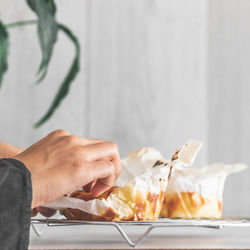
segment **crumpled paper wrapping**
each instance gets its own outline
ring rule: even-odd
[[[243,164],[232,164],[232,165],[220,163],[216,163],[200,168],[187,168],[179,165],[175,169],[175,171],[171,177],[169,184],[166,190],[164,204],[161,213],[161,217],[176,218],[221,218],[222,214],[224,184],[227,177],[231,174],[245,170],[247,166]]]
[[[161,189],[165,191],[170,170],[171,169],[167,166],[168,162],[161,156],[160,152],[152,148],[142,148],[142,149],[131,152],[128,157],[121,160],[122,167],[122,171],[120,176],[114,185],[122,187],[129,186],[133,187],[133,192],[136,193],[138,189],[145,194],[149,192],[159,194]],[[60,209],[67,208],[78,209],[87,213],[99,216],[105,211],[111,208],[120,214],[127,213],[122,211],[123,207],[120,206],[123,204],[118,204],[117,198],[114,203],[114,199],[94,199],[86,201],[76,198],[69,197],[70,193],[67,197],[61,197],[43,206],[51,208]],[[156,161],[158,160],[167,165],[163,167],[158,167],[152,168]],[[159,178],[165,179],[165,182],[159,182]]]
[[[135,197],[138,192],[145,200],[149,193],[150,194],[158,195],[162,192],[165,193],[171,171],[176,166],[180,164],[183,165],[191,165],[201,146],[200,142],[193,141],[189,141],[181,147],[175,153],[171,161],[165,160],[159,152],[153,148],[144,148],[132,152],[125,158],[121,160],[122,166],[122,171],[120,176],[114,185],[120,187],[129,189],[129,197]],[[61,197],[44,205],[45,207],[57,209],[77,209],[89,214],[92,214],[98,216],[102,216],[104,212],[111,209],[116,213],[120,215],[119,219],[126,219],[128,211],[123,209],[124,202],[120,199],[119,194],[115,196],[111,194],[107,199],[94,199],[86,201],[76,198],[68,197]],[[137,207],[135,201],[131,199],[131,201],[125,201],[133,204],[129,207]],[[163,196],[161,201],[157,201],[157,206],[161,208],[163,200]],[[147,220],[148,218],[143,217],[142,220]],[[159,217],[160,209],[158,215],[152,218]]]

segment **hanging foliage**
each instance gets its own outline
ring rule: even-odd
[[[17,27],[29,24],[37,24],[37,30],[39,42],[41,50],[42,59],[38,68],[38,78],[37,82],[43,81],[47,73],[49,65],[53,52],[54,47],[56,43],[58,34],[59,31],[63,32],[72,42],[75,48],[75,55],[72,63],[69,70],[60,86],[58,91],[55,96],[49,109],[45,114],[35,125],[35,127],[38,127],[45,123],[53,114],[68,93],[71,85],[76,76],[79,71],[80,67],[80,46],[78,40],[69,28],[62,24],[58,24],[55,17],[56,11],[56,6],[53,0],[27,0],[28,6],[34,11],[37,16],[37,20],[27,21],[21,21],[5,25],[0,22],[0,87],[4,74],[7,70],[7,65],[8,49],[9,45],[7,28]]]
[[[53,50],[55,44],[57,39],[58,25],[55,18],[56,8],[53,0],[27,0],[27,2],[30,7],[36,14],[38,18],[37,25],[37,31],[40,45],[42,54],[42,58],[38,71],[39,76],[38,82],[40,82],[45,78]]]
[[[7,61],[8,51],[9,46],[8,35],[7,31],[5,27],[0,20],[0,88],[2,82],[4,73],[7,71],[8,67]]]
[[[75,56],[72,63],[68,73],[67,74],[62,83],[49,109],[45,115],[41,118],[41,120],[36,123],[35,126],[38,127],[50,118],[53,114],[55,110],[60,104],[62,100],[68,93],[70,86],[78,72],[79,72],[80,66],[80,46],[78,40],[69,29],[65,26],[61,24],[60,23],[59,28],[59,29],[63,31],[74,44],[75,48]]]

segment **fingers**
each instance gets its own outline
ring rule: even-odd
[[[93,195],[96,196],[100,195],[101,194],[106,191],[112,187],[115,181],[115,167],[112,161],[97,161],[93,163],[92,164],[92,169],[95,179],[97,179],[93,185],[91,190]]]
[[[83,189],[84,191],[89,193],[93,191],[92,190],[95,185],[97,181],[97,179],[94,179],[93,181],[83,187]]]
[[[100,195],[111,188],[111,186],[105,184],[103,181],[99,179],[93,187],[91,191],[93,196],[96,197]]]
[[[93,181],[87,186],[94,196],[97,196],[101,194],[112,187],[114,183],[115,179],[115,169],[114,164],[110,161],[97,161],[89,163],[88,164],[88,170],[87,170],[91,176]]]
[[[100,179],[103,180],[103,183],[109,186],[112,186],[115,180],[115,169],[114,164],[110,161],[95,161],[90,163],[89,162],[88,170],[92,179],[91,181],[96,179]]]
[[[35,177],[36,178],[41,179],[53,178],[57,182],[53,184],[52,183],[47,187],[42,190],[56,190],[56,192],[60,192],[60,190],[64,190],[63,193],[68,193],[79,188],[88,184],[96,179],[101,180],[98,183],[102,182],[104,184],[98,189],[98,193],[102,193],[108,189],[114,184],[115,178],[115,169],[114,165],[112,161],[95,161],[93,162],[84,162],[81,164],[77,163],[76,165],[72,164],[64,166],[59,166],[50,170],[49,172],[43,175],[40,172],[37,176],[33,176],[33,180],[36,181]],[[51,200],[55,199],[60,196],[55,193],[55,197],[51,197]],[[41,205],[44,203],[49,201],[45,200],[41,202],[44,202],[37,205]],[[37,190],[33,189],[33,193]]]
[[[65,142],[65,144],[73,146],[79,145],[80,146],[85,146],[100,143],[104,142],[104,140],[98,139],[93,139],[85,138],[68,134],[63,135],[65,136],[58,137],[61,139]],[[61,133],[63,134],[64,133],[60,132]]]
[[[98,139],[94,139],[84,138],[85,140],[85,145],[90,145],[104,142],[104,140]]]
[[[113,158],[118,156],[118,148],[116,144],[112,142],[100,142],[102,143],[92,144],[88,145],[84,147],[85,152],[84,153],[85,159],[87,159],[89,161],[96,161],[101,159],[108,160],[112,160]]]
[[[87,160],[88,161],[103,160],[112,160],[116,168],[115,175],[117,179],[119,175],[121,170],[120,158],[118,148],[116,144],[112,142],[105,142],[104,140],[98,139],[91,139],[70,135],[67,131],[59,129],[59,130],[54,131],[48,135],[49,136],[47,137],[58,138],[63,141],[63,145],[65,145],[65,147],[70,147],[70,148],[78,146],[84,146],[85,154],[83,154]]]
[[[100,143],[94,144],[90,144],[84,147],[84,152],[83,157],[89,161],[108,160],[112,161],[115,167],[115,179],[117,179],[119,177],[121,169],[121,165],[119,153],[118,148],[116,144],[112,142],[102,142]]]
[[[113,163],[115,167],[115,179],[117,179],[120,175],[121,170],[121,166],[120,157],[118,156],[119,157],[114,157],[112,160]]]

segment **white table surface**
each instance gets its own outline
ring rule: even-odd
[[[249,226],[244,228],[229,228],[217,229],[195,228],[155,228],[150,234],[136,249],[140,248],[155,249],[236,249],[250,249],[250,230]],[[132,249],[124,240],[117,230],[113,227],[101,226],[91,226],[87,225],[59,227],[48,227],[45,225],[38,225],[38,230],[43,231],[43,235],[38,238],[31,229],[29,250],[42,249],[46,250],[63,249]],[[146,228],[140,227],[128,228],[124,227],[125,230],[132,239],[136,239]]]

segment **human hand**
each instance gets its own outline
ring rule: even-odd
[[[31,173],[32,185],[33,193],[32,208],[38,207],[45,203],[55,199],[78,188],[93,182],[92,193],[97,196],[109,189],[113,184],[115,180],[119,176],[121,169],[120,158],[117,145],[115,143],[94,139],[88,139],[70,135],[69,133],[63,130],[56,130],[16,156],[14,158],[24,163]]]

